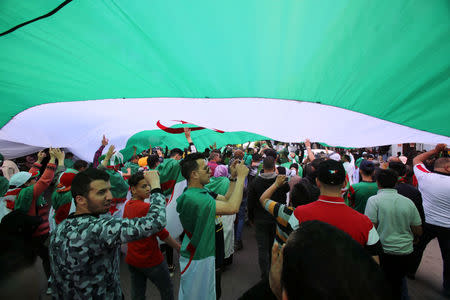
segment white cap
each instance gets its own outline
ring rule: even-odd
[[[340,161],[341,159],[341,158],[340,154],[336,153],[334,153],[330,155],[329,158],[336,161]]]
[[[31,173],[22,171],[15,174],[10,178],[9,185],[12,186],[19,187],[26,183],[31,177],[32,175]]]

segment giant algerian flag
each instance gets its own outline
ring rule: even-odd
[[[247,131],[284,141],[302,141],[305,137],[332,145],[355,147],[408,142],[450,143],[450,58],[450,5],[448,0],[419,1],[403,0],[354,1],[350,0],[317,0],[181,1],[116,0],[30,1],[1,0],[0,6],[0,76],[0,95],[2,102],[0,117],[0,151],[8,157],[18,156],[49,146],[67,147],[81,158],[91,159],[104,133],[118,149],[124,148],[127,139],[136,132],[155,129],[157,120],[183,120],[206,127],[228,131]]]

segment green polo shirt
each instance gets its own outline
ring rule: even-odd
[[[377,194],[378,188],[376,182],[365,182],[363,181],[352,185],[349,189],[347,195],[347,204],[354,209],[363,214],[364,214],[367,202],[370,197]]]
[[[190,257],[190,253],[187,248],[190,242],[195,248],[194,260],[200,260],[211,256],[215,256],[215,227],[216,205],[215,199],[210,195],[206,189],[196,188],[187,188],[179,198],[177,198],[177,211],[179,214],[180,220],[184,230],[192,234],[190,239],[186,234],[183,240],[180,253],[183,257],[188,258]]]
[[[378,223],[377,229],[384,252],[389,254],[406,255],[413,252],[413,235],[410,226],[417,226],[421,225],[421,219],[417,209],[413,202],[409,199],[399,194],[396,189],[382,189],[377,192],[377,195],[373,196],[368,199],[367,205],[365,213],[373,223]]]

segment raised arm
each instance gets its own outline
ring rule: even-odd
[[[230,182],[229,187],[225,196],[216,198],[216,200],[223,201],[228,201],[230,198],[235,188],[235,184],[237,179],[237,171],[236,167],[238,163],[238,160],[233,161],[233,163],[230,167]]]
[[[104,159],[101,164],[104,168],[107,168],[109,164],[110,160],[112,156],[115,152],[115,146],[113,145],[111,145],[108,150],[107,154],[106,154]]]
[[[309,139],[307,139],[305,140],[305,144],[307,151],[309,160],[312,162],[315,158],[315,157],[311,149],[311,143]]]
[[[61,161],[64,166],[64,161],[65,153],[58,148],[50,148],[49,152],[50,154],[50,159],[45,170],[43,174],[33,187],[33,198],[36,198],[42,194],[48,188],[51,183],[53,179],[56,168],[55,161],[57,158],[60,165]]]
[[[286,177],[285,175],[278,175],[275,181],[261,196],[259,200],[261,204],[262,207],[265,207],[265,201],[270,199],[275,191],[285,183]]]
[[[437,144],[435,148],[431,150],[421,154],[417,156],[413,159],[413,165],[416,165],[422,163],[429,158],[434,155],[446,150],[447,146],[446,144]]]
[[[197,151],[197,150],[192,140],[191,135],[191,129],[189,128],[184,128],[185,136],[189,144],[189,152],[192,153],[196,153]]]
[[[107,139],[106,139],[105,135],[103,135],[102,144],[96,152],[95,152],[93,160],[93,167],[96,168],[97,168],[99,164],[98,160],[101,155],[102,155],[103,149],[104,149],[106,145],[108,145],[109,140]]]
[[[34,173],[39,171],[42,165],[42,162],[43,160],[46,156],[45,152],[43,150],[39,152],[37,156],[38,158],[37,160],[30,169],[29,171],[30,173]]]
[[[125,243],[143,238],[159,232],[166,226],[166,221],[165,198],[161,191],[158,172],[155,170],[145,172],[144,177],[151,187],[151,195],[150,199],[151,205],[147,214],[145,217],[130,219],[104,218],[103,221],[102,231],[99,235],[103,238],[106,243],[111,246],[115,246],[121,243]]]
[[[223,201],[216,201],[216,215],[229,215],[234,214],[238,212],[241,204],[242,199],[245,179],[248,174],[249,170],[245,165],[243,160],[236,167],[237,174],[237,178],[234,189],[230,198],[228,199],[222,199],[225,197],[220,195],[219,194],[218,199]]]

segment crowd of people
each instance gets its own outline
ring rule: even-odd
[[[113,145],[103,154],[110,141],[104,136],[91,162],[75,159],[74,155],[57,148],[46,149],[36,154],[14,160],[4,160],[1,154],[2,175],[0,179],[0,263],[3,269],[0,275],[0,294],[7,299],[39,299],[45,291],[54,299],[124,299],[120,281],[120,263],[126,263],[129,270],[131,286],[131,299],[146,299],[147,278],[153,282],[163,299],[176,299],[172,276],[177,265],[181,274],[178,299],[222,299],[221,276],[225,267],[240,268],[233,264],[233,256],[245,247],[242,236],[245,223],[252,227],[256,240],[260,281],[245,292],[239,299],[408,299],[407,277],[413,280],[428,242],[437,237],[443,260],[443,295],[450,298],[450,160],[447,146],[439,143],[433,150],[411,154],[387,156],[386,146],[375,149],[338,149],[311,143],[288,144],[265,141],[226,146],[219,149],[213,144],[202,152],[196,148],[189,129],[184,130],[189,147],[169,149],[152,148],[136,154],[126,161]],[[179,235],[172,235],[165,227],[177,221],[182,228]],[[178,217],[169,216],[165,211],[174,196]],[[176,195],[177,185],[184,182],[186,186],[180,195]],[[175,263],[173,249],[179,253],[179,264]]]

